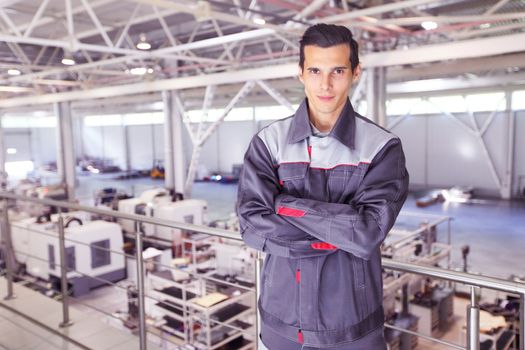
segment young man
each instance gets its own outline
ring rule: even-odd
[[[239,185],[238,206],[242,235],[247,245],[266,253],[262,276],[259,308],[262,320],[261,335],[263,343],[271,350],[317,349],[384,350],[386,346],[383,336],[382,281],[380,246],[395,220],[407,196],[408,178],[401,142],[397,137],[354,112],[347,96],[353,83],[358,80],[360,72],[357,43],[348,29],[341,26],[318,24],[307,29],[300,42],[299,78],[304,85],[306,98],[293,116],[273,123],[262,130],[253,138],[246,154]]]

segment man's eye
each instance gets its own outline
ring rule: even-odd
[[[312,68],[308,70],[311,72],[309,73],[315,74],[319,74],[320,71],[318,70],[320,69]]]
[[[336,75],[340,75],[344,73],[344,69],[335,69],[334,72]]]

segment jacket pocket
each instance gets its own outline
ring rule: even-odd
[[[326,257],[319,271],[318,282],[319,293],[318,298],[318,326],[319,330],[335,330],[347,328],[360,322],[363,318],[364,314],[362,292],[365,288],[359,288],[356,282],[363,275],[357,275],[354,267],[353,256],[343,251],[337,251],[336,253]]]
[[[354,166],[340,166],[333,169],[329,170],[328,185],[329,202],[336,203],[346,203],[350,197],[351,199],[357,190],[360,179],[361,170]]]
[[[278,174],[281,185],[283,189],[283,193],[301,197],[304,195],[306,189],[305,186],[305,179],[308,168],[308,163],[281,163],[278,169]]]
[[[298,311],[295,301],[297,297],[296,267],[296,261],[272,255],[267,255],[262,276],[261,301],[261,306],[265,312],[269,313],[283,322],[290,325],[298,325]]]
[[[353,255],[352,256],[353,267],[354,273],[354,281],[355,291],[359,300],[360,304],[360,313],[361,311],[360,317],[364,318],[368,315],[369,309],[366,295],[365,264],[364,260]]]

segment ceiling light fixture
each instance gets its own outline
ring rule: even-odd
[[[437,28],[438,26],[438,24],[436,22],[432,21],[425,21],[421,23],[421,26],[426,30],[433,30]]]
[[[134,67],[129,70],[129,73],[132,75],[142,75],[146,74],[147,70],[147,68],[145,67]]]
[[[15,76],[17,76],[21,74],[21,71],[17,69],[8,69],[7,71],[8,75]]]
[[[253,21],[255,24],[264,25],[266,24],[266,21],[262,18],[254,18]]]
[[[139,41],[136,45],[137,49],[142,50],[147,50],[151,49],[151,45],[146,39],[146,34],[142,33],[141,33],[139,37]]]
[[[62,59],[61,62],[64,65],[71,66],[76,64],[76,62],[72,54],[66,51],[64,51],[64,54]]]
[[[491,27],[491,24],[489,23],[483,23],[485,24],[481,24],[479,27],[482,29],[486,29]]]

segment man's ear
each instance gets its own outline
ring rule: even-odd
[[[354,83],[358,81],[361,75],[362,71],[361,64],[358,64],[356,68],[354,69],[353,74],[352,80],[353,82]]]
[[[299,65],[298,67],[298,77],[302,84],[303,83],[304,85],[303,74],[303,70]]]

